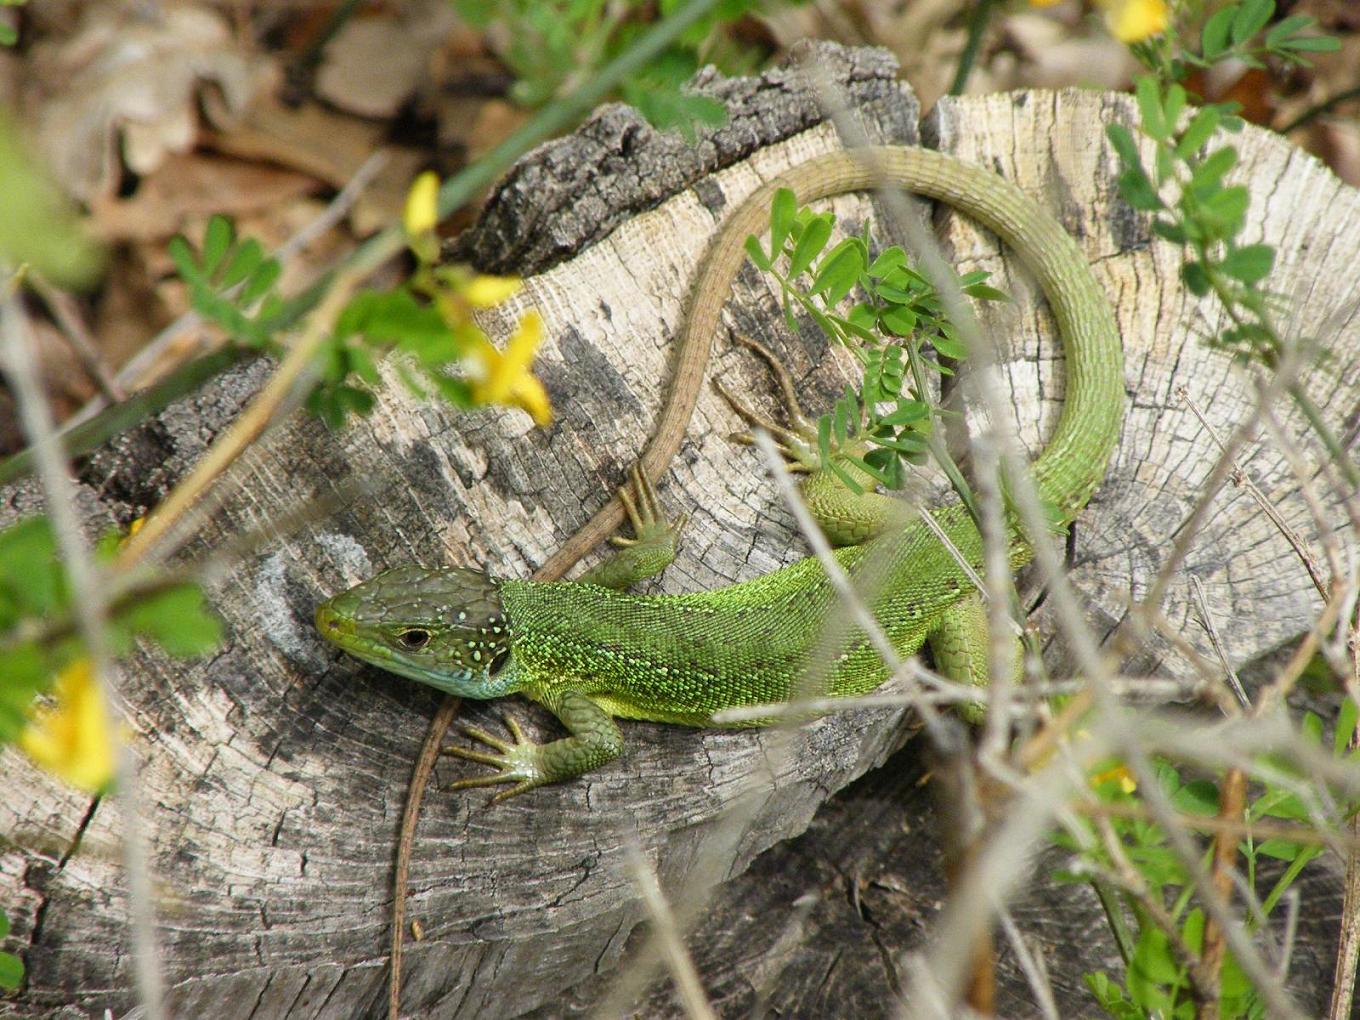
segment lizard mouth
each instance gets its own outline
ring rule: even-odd
[[[353,622],[346,619],[335,611],[332,605],[332,599],[318,605],[315,612],[315,625],[324,637],[338,643],[343,637],[352,636],[354,631]]]

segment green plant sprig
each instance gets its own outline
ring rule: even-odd
[[[59,560],[55,536],[46,517],[27,517],[0,531],[0,678],[0,745],[14,741],[26,724],[35,697],[48,691],[56,674],[85,653],[73,626],[69,581]],[[207,653],[220,645],[223,625],[207,608],[201,590],[194,584],[176,582],[140,591],[136,598],[125,599],[112,606],[107,637],[115,654],[128,655],[135,639],[148,639],[169,654],[184,658]],[[113,532],[102,539],[95,553],[104,564],[113,560],[121,536]]]
[[[683,5],[677,0],[664,0],[659,4],[628,0],[452,0],[458,13],[474,28],[499,27],[505,41],[497,53],[516,78],[510,90],[511,99],[523,106],[537,107],[568,92],[627,47],[645,30],[649,16],[670,16]],[[749,54],[722,44],[718,28],[767,5],[759,0],[723,0],[618,86],[620,95],[659,129],[674,128],[693,138],[696,125],[720,125],[727,115],[721,101],[687,91],[684,86],[705,60],[719,59],[729,74],[749,69],[753,62]]]
[[[1231,324],[1206,340],[1211,346],[1228,352],[1241,361],[1276,369],[1286,344],[1272,316],[1282,299],[1262,286],[1274,266],[1275,250],[1265,242],[1241,242],[1250,195],[1244,186],[1223,183],[1238,161],[1232,145],[1210,145],[1220,128],[1233,133],[1243,126],[1233,104],[1211,104],[1189,113],[1189,94],[1181,82],[1193,67],[1207,67],[1232,58],[1257,66],[1272,58],[1288,65],[1308,66],[1308,54],[1334,51],[1340,44],[1333,37],[1311,34],[1316,22],[1304,16],[1291,16],[1267,28],[1275,13],[1275,0],[1242,0],[1219,9],[1200,29],[1197,52],[1180,47],[1180,35],[1171,32],[1131,48],[1151,73],[1135,82],[1141,133],[1154,143],[1152,167],[1145,166],[1131,132],[1121,125],[1108,125],[1107,134],[1121,161],[1120,194],[1133,208],[1153,214],[1153,232],[1186,250],[1181,276],[1189,290],[1199,296],[1214,294]],[[1360,486],[1360,472],[1302,385],[1295,380],[1287,390],[1349,483]]]
[[[828,338],[852,351],[862,366],[862,382],[857,388],[848,388],[830,412],[817,418],[816,433],[821,463],[830,467],[854,491],[862,491],[861,481],[843,467],[846,462],[890,488],[900,488],[904,481],[903,462],[920,464],[930,452],[936,457],[965,504],[977,516],[972,491],[939,439],[935,423],[942,412],[930,397],[929,374],[952,375],[953,369],[941,357],[957,363],[967,353],[932,284],[910,266],[904,249],[893,245],[871,258],[867,224],[863,235],[847,237],[829,247],[835,215],[800,207],[790,189],[780,189],[772,199],[769,249],[754,235],[745,240],[749,259],[778,283],[786,324],[796,332],[795,307],[807,314]],[[980,300],[1006,300],[1006,296],[986,283],[988,274],[978,270],[959,279],[962,292]],[[861,298],[846,311],[840,309],[856,288]]]
[[[1191,1018],[1196,1016],[1189,971],[1170,935],[1132,894],[1105,890],[1102,900],[1114,928],[1131,934],[1118,941],[1125,968],[1124,983],[1101,971],[1085,975],[1085,982],[1107,1013],[1123,1020],[1144,1020],[1154,1016]],[[1169,845],[1165,830],[1154,821],[1111,813],[1104,820],[1120,844],[1123,855],[1135,867],[1150,901],[1169,904],[1166,911],[1181,945],[1198,955],[1203,947],[1204,913],[1191,907],[1193,884],[1184,863]],[[1246,918],[1247,931],[1260,932],[1305,866],[1322,853],[1324,846],[1275,837],[1258,842],[1248,833],[1239,841],[1238,850],[1246,862],[1246,885],[1255,901],[1263,857],[1286,863],[1256,910]],[[1303,768],[1276,755],[1261,758],[1253,770],[1258,780],[1244,813],[1247,825],[1268,819],[1316,825],[1316,819],[1296,788],[1313,780]],[[1217,817],[1220,807],[1220,780],[1215,777],[1184,778],[1175,766],[1162,760],[1155,765],[1157,780],[1166,799],[1179,813],[1206,818]],[[1057,871],[1058,881],[1091,883],[1092,875],[1117,871],[1116,864],[1090,822],[1081,822],[1080,838],[1071,831],[1056,833],[1054,843],[1076,854],[1084,866]],[[1219,1007],[1223,1018],[1263,1017],[1265,1006],[1229,952],[1219,979]],[[1116,760],[1096,765],[1090,790],[1100,802],[1114,806],[1138,806],[1141,798]],[[1358,720],[1354,701],[1344,699],[1331,742],[1334,754],[1347,761],[1360,762],[1360,752],[1347,751]],[[1304,740],[1315,748],[1322,748],[1324,726],[1317,714],[1305,713],[1299,728]],[[1338,823],[1352,816],[1357,806],[1344,809]],[[1213,847],[1205,845],[1206,867]]]

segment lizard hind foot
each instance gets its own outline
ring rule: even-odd
[[[811,420],[804,410],[797,396],[796,388],[791,374],[781,360],[769,348],[745,334],[738,333],[735,337],[736,341],[754,352],[763,360],[778,386],[783,399],[784,406],[794,432],[805,438],[815,435]]]
[[[810,471],[815,460],[810,452],[815,439],[810,443],[809,438],[800,432],[781,426],[766,418],[743,402],[718,379],[713,379],[714,388],[735,413],[754,428],[767,430],[774,438],[776,449],[785,460],[789,471],[797,473]],[[743,445],[754,445],[754,434],[749,431],[729,433],[728,440]]]
[[[617,495],[633,533],[633,537],[611,536],[608,542],[618,548],[627,548],[642,544],[655,544],[668,545],[673,549],[690,517],[688,513],[681,514],[672,521],[667,518],[653,484],[639,464],[635,463],[630,472],[630,483],[619,489]]]

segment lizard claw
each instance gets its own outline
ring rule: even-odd
[[[511,716],[503,716],[502,721],[514,740],[506,741],[478,727],[460,724],[459,729],[466,736],[492,749],[494,753],[454,745],[443,748],[442,753],[490,766],[498,770],[493,774],[456,780],[445,788],[452,790],[472,789],[507,783],[517,783],[514,787],[496,794],[489,803],[495,804],[541,785],[545,780],[538,762],[539,746],[528,739],[516,721]]]
[[[612,536],[608,541],[617,548],[626,548],[641,544],[668,545],[674,549],[682,530],[689,518],[689,514],[683,514],[674,521],[667,520],[652,482],[642,470],[639,464],[634,464],[630,472],[630,484],[618,489],[618,498],[623,507],[634,537]]]

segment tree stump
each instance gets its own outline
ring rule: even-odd
[[[486,324],[498,336],[529,305],[543,313],[548,338],[538,364],[560,418],[540,431],[515,411],[456,414],[386,386],[373,415],[337,434],[301,416],[272,431],[223,482],[227,494],[188,550],[199,555],[323,496],[347,501],[341,513],[272,543],[209,594],[231,629],[227,647],[207,661],[184,664],[144,651],[125,663],[118,701],[133,730],[164,969],[177,1017],[366,1017],[383,1015],[394,846],[410,772],[439,695],[336,654],[311,628],[318,600],[398,561],[479,565],[505,575],[527,575],[619,485],[655,419],[688,280],[723,212],[779,170],[840,144],[798,72],[790,67],[747,80],[703,76],[697,87],[730,103],[730,122],[690,147],[653,131],[625,107],[605,107],[574,135],[532,152],[503,184],[461,250],[487,268],[528,274],[523,294]],[[485,809],[482,797],[430,791],[414,848],[408,906],[424,937],[407,945],[403,1008],[417,1017],[499,1017],[563,1011],[562,989],[615,967],[640,917],[625,850],[637,844],[671,895],[742,874],[763,851],[807,829],[821,803],[899,748],[911,723],[898,709],[833,716],[797,730],[715,732],[626,722],[624,759],[588,777]],[[1114,303],[1126,342],[1129,416],[1107,480],[1077,524],[1075,581],[1101,634],[1146,587],[1215,460],[1216,446],[1173,391],[1181,385],[1224,433],[1250,408],[1250,383],[1198,338],[1220,315],[1179,285],[1179,255],[1118,198],[1103,124],[1136,119],[1126,97],[1077,91],[1020,93],[942,101],[925,123],[886,53],[819,45],[814,52],[873,141],[931,145],[997,170],[1053,211],[1086,251]],[[762,998],[791,1015],[873,1015],[892,1011],[893,956],[938,906],[934,844],[904,870],[876,817],[929,829],[928,810],[907,798],[902,776],[878,776],[829,808],[810,837],[772,852],[763,879],[718,890],[718,911],[697,936],[701,969],[733,1016]],[[22,1017],[126,1011],[133,1001],[118,807],[69,791],[8,748],[0,758],[9,793],[0,809],[0,891],[29,964],[28,986],[13,1006]],[[1279,137],[1249,128],[1235,139],[1243,158],[1233,177],[1253,187],[1252,229],[1279,248],[1278,287],[1298,298],[1293,323],[1328,340],[1329,360],[1306,379],[1334,428],[1350,436],[1360,338],[1346,274],[1360,244],[1360,198]],[[693,514],[679,558],[653,590],[681,591],[746,579],[797,559],[804,548],[755,455],[725,438],[739,424],[715,394],[705,391],[661,499]],[[1245,494],[1227,489],[1182,574],[1199,578],[1231,659],[1246,663],[1306,630],[1321,604],[1288,545]],[[250,397],[269,367],[258,363],[229,373],[84,465],[82,505],[92,529],[132,518],[157,500]],[[1016,301],[984,310],[984,326],[1002,341],[1018,434],[1033,453],[1056,420],[1063,394],[1062,359],[1047,308],[995,239],[943,209],[935,225],[959,271],[987,267]],[[825,407],[853,376],[854,362],[804,323],[790,335],[769,287],[748,267],[727,310],[727,326],[765,340],[785,357],[810,408]],[[1036,915],[1067,1012],[1090,1012],[1078,975],[1109,962],[1081,924],[1080,903]],[[1276,448],[1264,441],[1241,459],[1287,520],[1314,536],[1294,475]],[[876,935],[871,918],[835,910],[836,864],[838,853],[877,876],[866,894],[896,925]],[[720,335],[711,373],[757,395],[769,389],[762,368]],[[544,712],[523,703],[463,706],[466,721],[493,729],[504,707],[540,737],[556,731]],[[1185,585],[1174,585],[1164,610],[1194,646],[1209,651]],[[877,238],[891,237],[869,199],[848,196],[831,203],[847,231],[873,217]],[[4,490],[0,524],[40,508],[32,483]],[[1143,665],[1181,672],[1169,648],[1150,644]],[[1294,956],[1327,961],[1324,931]],[[436,774],[445,783],[473,767],[450,760]],[[793,903],[811,889],[830,918]],[[598,994],[604,976],[582,987],[578,1004]],[[828,839],[828,825],[842,818],[846,839]],[[660,991],[648,1016],[671,1008]],[[1029,1011],[1018,991],[1008,1016]],[[787,873],[810,859],[812,875]]]

